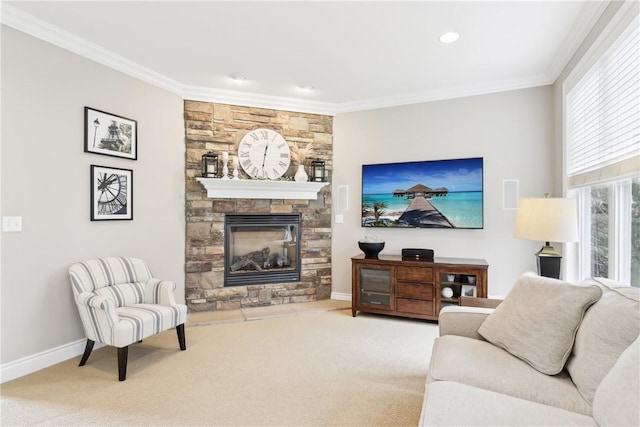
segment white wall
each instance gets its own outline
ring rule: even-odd
[[[552,87],[536,88],[436,102],[337,115],[334,119],[334,153],[333,194],[337,199],[339,185],[347,185],[349,189],[349,211],[338,211],[336,199],[333,204],[334,214],[344,214],[344,224],[333,224],[332,262],[333,275],[332,292],[339,294],[351,294],[351,257],[360,253],[356,242],[370,233],[386,241],[382,254],[400,254],[402,247],[434,248],[436,256],[486,259],[489,264],[489,295],[505,295],[516,278],[525,271],[535,271],[535,253],[544,243],[513,238],[516,211],[502,209],[502,187],[504,179],[519,179],[521,197],[542,197],[545,192],[552,192],[557,185],[553,167],[553,116]],[[484,157],[484,230],[362,228],[360,224],[361,200],[361,164],[458,158],[463,157]]]
[[[182,99],[177,96],[4,26],[2,30],[2,156],[1,183],[2,215],[23,216],[23,232],[2,233],[1,270],[1,359],[4,381],[8,366],[42,352],[49,352],[84,338],[67,274],[67,268],[74,262],[91,257],[121,255],[136,256],[146,259],[156,276],[178,282],[179,298],[184,302],[184,164],[185,152]],[[89,218],[89,180],[91,164],[134,169],[133,221],[91,222]],[[138,120],[138,161],[83,153],[84,106],[91,107]]]

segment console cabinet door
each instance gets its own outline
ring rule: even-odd
[[[395,269],[393,266],[358,264],[354,266],[355,283],[354,295],[356,298],[356,306],[365,310],[384,311],[391,311],[395,310],[393,294]]]

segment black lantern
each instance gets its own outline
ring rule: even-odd
[[[325,161],[317,159],[311,162],[311,181],[320,182],[325,182]]]
[[[214,152],[210,151],[202,156],[202,177],[214,178],[218,178],[218,155],[213,153]]]

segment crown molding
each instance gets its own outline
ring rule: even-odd
[[[593,28],[596,23],[610,3],[609,1],[605,2],[587,2],[565,40],[565,41],[554,57],[549,67],[547,73],[550,79],[554,82],[558,78],[588,34]]]
[[[35,17],[19,10],[2,2],[0,6],[0,20],[3,24],[59,47],[111,68],[168,91],[177,94],[181,94],[184,85],[159,73],[116,54],[100,46],[87,41]]]
[[[285,111],[291,111],[332,116],[336,114],[336,105],[332,103],[326,103],[294,98],[271,96],[262,94],[246,92],[228,90],[194,86],[185,86],[181,94],[184,99],[225,104],[238,105],[252,107],[273,109]]]
[[[547,75],[539,75],[528,78],[516,79],[508,81],[501,81],[489,82],[476,85],[468,85],[422,92],[391,97],[379,98],[339,104],[336,109],[336,113],[344,113],[401,106],[422,103],[476,96],[542,86],[552,84],[553,80],[549,79]]]
[[[21,11],[5,3],[0,3],[0,20],[3,24],[59,47],[153,85],[178,95],[185,99],[282,110],[328,115],[335,115],[335,104],[291,98],[280,97],[244,92],[184,85],[155,71],[114,53],[100,46],[87,41],[46,22]]]
[[[0,1],[0,20],[3,24],[91,60],[178,95],[184,99],[281,110],[327,115],[384,108],[480,95],[552,84],[608,4],[599,2],[587,7],[581,16],[587,22],[581,23],[582,19],[572,28],[571,35],[558,54],[547,74],[509,81],[501,81],[394,96],[377,98],[341,103],[318,102],[304,99],[273,96],[255,93],[186,85],[83,39]]]

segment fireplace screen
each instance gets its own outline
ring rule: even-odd
[[[288,282],[296,282],[300,280],[300,214],[226,214],[225,219],[225,286],[232,286]]]

